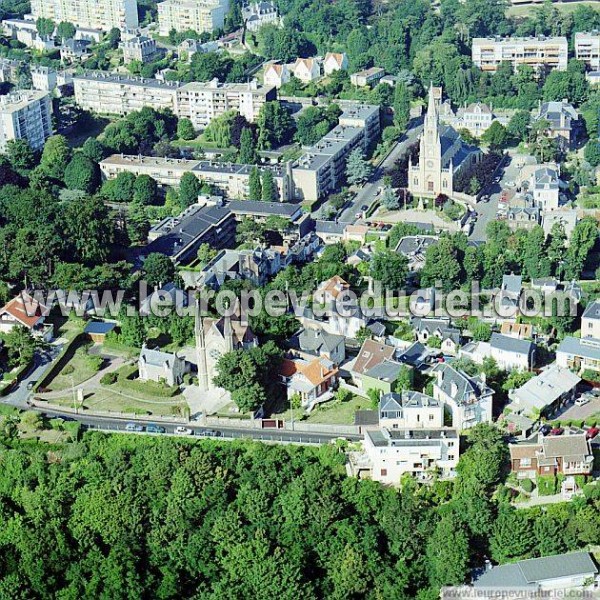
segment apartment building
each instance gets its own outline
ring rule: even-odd
[[[350,80],[352,84],[358,87],[375,86],[385,75],[385,70],[377,67],[371,67],[371,68],[354,73],[350,75]]]
[[[507,37],[474,38],[472,44],[472,59],[475,65],[484,71],[495,72],[502,62],[510,62],[515,71],[519,65],[528,65],[539,71],[546,69],[557,69],[563,71],[567,69],[568,55],[568,42],[566,37],[549,37],[540,36],[527,38]]]
[[[171,29],[180,32],[193,30],[198,33],[211,32],[216,29],[223,28],[225,17],[229,9],[229,0],[166,0],[157,4],[158,12],[159,35],[168,36]]]
[[[308,148],[304,154],[297,160],[293,167],[294,197],[310,201],[314,201],[339,187],[345,175],[346,162],[349,155],[355,148],[361,147],[365,150],[379,134],[380,128],[379,107],[370,105],[362,105],[351,103],[344,104],[340,103],[343,112],[339,119],[339,124],[313,146]]]
[[[177,105],[176,112],[179,117],[186,117],[191,120],[195,128],[200,129],[206,127],[212,119],[221,115],[226,111],[235,110],[251,122],[255,121],[264,102],[276,100],[276,87],[260,85],[255,79],[247,83],[220,83],[216,78],[208,82],[193,82],[183,85],[177,92]]]
[[[7,141],[18,139],[26,139],[34,150],[42,149],[46,139],[53,134],[51,118],[52,112],[50,97],[47,92],[32,90],[24,90],[0,97],[0,152],[5,152]]]
[[[131,172],[137,176],[143,174],[151,176],[160,186],[177,186],[185,172],[192,172],[198,179],[214,186],[224,195],[231,198],[247,198],[249,193],[249,180],[253,166],[233,163],[220,163],[209,161],[192,160],[132,155],[114,154],[101,161],[100,166],[103,176],[107,179],[115,179],[120,172]],[[269,165],[261,167],[262,170],[269,169],[273,174],[278,191],[279,199],[285,201],[290,199],[292,188],[290,170],[287,165]]]
[[[81,107],[90,111],[102,114],[126,115],[147,106],[157,109],[170,109],[175,113],[177,102],[177,91],[182,85],[178,82],[160,82],[155,79],[148,79],[117,74],[111,74],[99,71],[90,71],[74,77],[75,102]]]
[[[575,57],[579,60],[584,61],[591,71],[598,71],[600,68],[600,31],[596,31],[589,32],[576,32],[574,38],[574,45]]]
[[[138,27],[137,0],[103,0],[99,3],[95,0],[31,0],[31,12],[35,20],[40,17],[52,19],[56,24],[65,21],[73,24],[77,27],[107,31],[113,28],[117,28],[121,30],[134,29]]]

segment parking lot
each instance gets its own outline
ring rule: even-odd
[[[585,420],[596,414],[600,414],[600,397],[596,396],[587,403],[582,406],[580,406],[573,404],[566,410],[555,419],[562,421],[569,420]]]

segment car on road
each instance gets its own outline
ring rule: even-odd
[[[177,435],[193,435],[193,432],[194,433],[192,429],[181,426],[179,426],[174,429],[174,433]]]
[[[198,435],[206,437],[219,437],[222,435],[221,432],[215,430],[209,429],[204,429],[206,430],[201,430],[198,434]]]
[[[574,405],[577,406],[583,406],[589,403],[590,402],[590,398],[586,395],[582,395],[574,401]]]
[[[146,431],[150,433],[157,433],[161,434],[166,432],[166,430],[164,427],[154,424],[150,424],[146,427]]]
[[[586,439],[590,439],[590,440],[596,437],[600,431],[600,428],[596,427],[590,427],[586,432]]]
[[[28,382],[26,387],[28,391],[29,390],[32,390],[35,386],[37,383],[37,381],[33,380]]]
[[[129,432],[143,432],[145,428],[141,425],[134,423],[127,423],[125,427],[125,430]]]
[[[488,203],[490,200],[490,196],[488,195],[483,195],[480,199],[481,202]]]

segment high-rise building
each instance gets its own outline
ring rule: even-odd
[[[157,4],[158,12],[159,34],[163,36],[168,36],[171,29],[180,32],[192,30],[198,33],[211,32],[217,29],[223,28],[225,16],[229,9],[229,0],[166,0]]]
[[[600,69],[600,31],[594,31],[589,33],[583,32],[576,32],[574,38],[574,47],[576,59],[580,60],[586,63],[592,71],[596,71]]]
[[[69,22],[78,27],[83,28],[98,29],[106,31],[115,28],[122,30],[138,28],[137,0],[103,0],[99,2],[95,0],[31,0],[31,12],[35,19],[42,17],[51,19],[56,23]]]
[[[18,139],[26,139],[34,150],[38,150],[42,148],[47,138],[53,134],[51,119],[52,111],[50,97],[47,92],[32,90],[26,90],[0,97],[0,152],[5,152],[8,141]]]
[[[539,36],[526,38],[508,37],[473,38],[472,43],[472,59],[475,65],[484,71],[495,72],[502,62],[509,62],[515,70],[520,65],[529,65],[538,72],[543,69],[549,69],[566,70],[568,61],[568,42],[566,37],[549,37]]]

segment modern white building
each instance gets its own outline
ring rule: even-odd
[[[389,429],[438,429],[444,427],[444,404],[440,401],[417,391],[404,391],[400,394],[396,393],[383,394],[379,402],[379,424]]]
[[[117,28],[121,30],[134,29],[138,27],[137,0],[103,0],[99,3],[95,0],[31,0],[31,12],[35,20],[40,17],[51,19],[56,23],[69,22],[78,27],[107,31],[113,28]]]
[[[495,72],[502,62],[509,62],[515,70],[520,65],[529,65],[538,72],[544,69],[557,69],[562,71],[566,70],[568,61],[568,42],[566,37],[549,37],[540,36],[527,38],[507,37],[472,38],[472,59],[475,65],[484,71]]]
[[[574,49],[576,59],[583,61],[591,71],[598,71],[600,68],[600,31],[594,31],[590,32],[576,32],[574,36]]]
[[[7,141],[24,138],[35,151],[42,148],[47,138],[53,134],[52,119],[52,110],[50,97],[47,92],[32,90],[24,90],[0,97],[0,152],[5,152]]]
[[[385,70],[381,68],[371,67],[371,68],[354,73],[349,76],[352,84],[358,87],[375,86],[385,75]]]
[[[493,358],[496,362],[499,368],[506,370],[520,370],[525,371],[530,370],[533,366],[535,358],[535,346],[532,341],[519,339],[497,333],[493,333],[489,342],[482,341],[469,343],[461,348],[459,352],[459,356],[468,358],[478,364],[482,364],[486,358]]]
[[[157,4],[158,12],[159,35],[167,37],[172,29],[178,32],[193,31],[198,33],[211,32],[217,29],[223,28],[225,16],[229,9],[229,0],[165,0]]]

